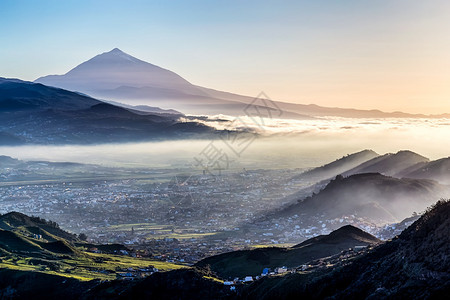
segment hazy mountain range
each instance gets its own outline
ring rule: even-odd
[[[372,220],[375,223],[390,223],[398,221],[410,216],[414,211],[418,212],[422,211],[439,199],[445,196],[449,191],[448,187],[442,185],[435,181],[424,179],[414,179],[389,177],[378,173],[364,173],[362,174],[356,174],[345,178],[339,177],[332,181],[322,190],[318,193],[304,199],[299,199],[298,203],[292,205],[277,213],[277,216],[287,217],[295,214],[308,216],[321,215],[328,219],[343,218],[341,217],[352,215]]]
[[[414,152],[407,150],[400,151],[396,153],[388,153],[381,156],[372,150],[363,150],[363,151],[348,155],[320,167],[314,168],[298,175],[292,178],[295,180],[307,180],[313,182],[318,182],[333,178],[338,175],[348,176],[356,174],[371,173],[378,173],[389,176],[400,178],[406,177],[407,178],[430,179],[435,180],[443,184],[450,184],[450,157],[440,159],[432,161],[428,158]]]
[[[408,177],[408,175],[410,168],[416,166],[428,163],[430,160],[427,158],[415,153],[411,151],[400,151],[394,154],[390,153],[376,157],[368,161],[363,163],[358,166],[347,171],[342,174],[346,176],[354,174],[367,173],[372,173],[374,172],[381,173],[388,176],[403,177]]]
[[[290,118],[303,119],[318,116],[332,116],[364,118],[393,117],[427,117],[423,115],[416,115],[399,112],[387,113],[377,110],[362,110],[324,107],[313,105],[298,104],[276,101],[271,103],[260,100],[254,101],[256,96],[252,97],[214,90],[192,84],[177,74],[171,71],[138,59],[116,48],[110,51],[100,54],[82,63],[63,75],[50,75],[38,78],[35,82],[79,92],[85,93],[96,98],[112,100],[127,104],[156,106],[167,109],[175,109],[187,114],[200,115],[204,114],[211,115],[221,114],[236,115],[252,114],[256,113],[275,118]],[[254,107],[248,108],[249,103],[253,103]],[[262,99],[267,98],[263,94]]]
[[[312,184],[308,188],[302,189],[282,200],[290,204],[267,214],[255,223],[269,221],[274,224],[282,220],[298,215],[300,224],[292,223],[302,228],[310,226],[322,226],[317,220],[342,220],[347,216],[352,216],[352,221],[343,221],[352,224],[358,220],[380,225],[398,222],[411,216],[414,212],[418,213],[423,211],[438,199],[446,198],[450,190],[449,184],[450,172],[449,164],[450,158],[445,158],[432,161],[416,153],[409,151],[402,151],[380,155],[371,150],[365,150],[357,153],[351,154],[323,166],[309,170],[292,178],[293,183],[299,180]],[[335,229],[342,224],[339,222],[327,225],[329,229]]]

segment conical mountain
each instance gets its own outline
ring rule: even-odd
[[[187,81],[175,73],[144,61],[138,59],[124,52],[117,48],[110,51],[100,54],[82,63],[63,75],[51,75],[39,78],[36,82],[82,92],[90,92],[128,87],[138,88],[149,87],[168,89],[175,89],[187,92],[201,92]]]

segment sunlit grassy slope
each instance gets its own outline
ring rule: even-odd
[[[36,218],[32,218],[19,213],[11,213],[0,216],[0,268],[24,271],[32,271],[74,278],[85,281],[94,279],[107,280],[115,279],[119,273],[130,271],[146,277],[150,272],[136,270],[151,267],[163,271],[185,268],[187,266],[158,261],[121,255],[87,252],[86,250],[94,245],[81,242],[77,237],[62,230],[54,223]],[[109,248],[106,246],[98,245],[98,248]]]

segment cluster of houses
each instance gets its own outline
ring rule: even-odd
[[[353,257],[359,252],[368,248],[367,245],[358,245],[343,251],[339,254],[330,257],[330,260],[326,259],[319,259],[311,262],[307,264],[302,265],[296,268],[288,269],[288,267],[284,266],[273,269],[268,268],[264,268],[261,275],[253,277],[254,276],[246,276],[242,279],[238,278],[231,280],[224,281],[223,285],[234,287],[235,285],[249,283],[267,276],[273,276],[287,273],[289,272],[294,273],[298,271],[310,271],[315,269],[324,267],[328,267],[333,260],[331,258],[342,260],[342,258],[346,258]],[[233,287],[232,290],[236,290]]]
[[[250,283],[256,280],[258,280],[264,277],[269,276],[286,273],[290,270],[285,266],[281,266],[283,267],[278,267],[272,270],[273,269],[268,268],[264,268],[261,274],[262,275],[254,276],[256,277],[250,276],[245,276],[243,279],[237,278],[231,281],[231,280],[224,281],[223,285],[231,286],[238,285],[236,284]]]

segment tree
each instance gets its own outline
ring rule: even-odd
[[[335,179],[336,181],[340,181],[344,179],[344,177],[340,174],[338,175],[337,175]]]
[[[85,241],[87,240],[87,235],[83,233],[80,233],[82,234],[78,234],[80,235],[78,236],[80,240]]]

